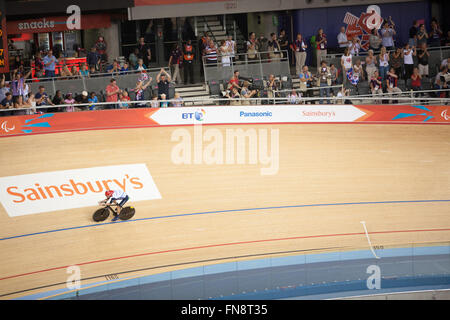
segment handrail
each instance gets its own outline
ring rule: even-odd
[[[139,70],[129,70],[127,71],[119,71],[116,73],[94,73],[94,76],[85,76],[81,75],[73,76],[46,77],[36,78],[29,78],[24,81],[27,82],[37,82],[54,81],[73,80],[85,78],[85,79],[102,78],[111,77],[113,78],[118,76],[132,74],[137,74],[142,72]],[[160,68],[149,68],[144,70],[147,72],[145,73],[156,72],[162,69]],[[170,74],[170,71],[168,67],[163,67],[165,71],[166,69]]]
[[[307,102],[319,100],[341,101],[344,100],[373,100],[388,99],[414,102],[415,101],[420,100],[422,105],[424,101],[438,101],[444,104],[450,103],[450,98],[412,97],[406,97],[396,96],[397,93],[384,93],[382,94],[377,94],[358,96],[360,95],[353,96],[307,97],[298,97],[298,102]],[[229,98],[225,97],[217,98],[213,97],[203,98],[190,97],[192,98],[184,98],[181,100],[170,99],[162,100],[156,100],[159,106],[162,103],[180,103],[184,105],[188,102],[195,102],[202,101],[223,103],[224,101],[237,102],[246,101],[258,103],[262,101],[266,101],[270,102],[279,101],[285,102],[289,100],[289,97],[272,97],[240,98]],[[145,105],[155,103],[155,100],[145,100],[141,101],[128,101],[104,102],[73,104],[49,105],[32,107],[0,109],[0,114],[3,112],[8,112],[34,110],[54,108],[60,109],[70,107],[88,107],[93,105],[97,106],[126,104],[131,105]],[[437,90],[414,91],[414,95],[424,92],[445,92],[450,91],[450,89],[441,89]]]

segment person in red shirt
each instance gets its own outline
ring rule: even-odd
[[[105,92],[106,90],[106,102],[111,102],[115,103],[109,106],[113,109],[117,108],[117,106],[116,102],[118,102],[118,96],[121,91],[117,85],[115,79],[111,79],[110,82],[110,84],[106,87]]]
[[[421,76],[418,67],[416,67],[413,69],[413,73],[411,76],[411,89],[414,91],[422,91],[422,87],[421,82],[422,77]],[[419,94],[415,94],[415,96],[424,96],[424,93],[417,93]]]
[[[233,77],[229,80],[228,85],[228,90],[233,90],[231,89],[235,88],[239,90],[243,89],[239,86],[239,71],[236,70],[234,73]]]

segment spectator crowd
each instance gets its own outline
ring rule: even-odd
[[[6,81],[4,73],[0,85],[0,109],[24,109],[13,114],[28,114],[36,112],[94,110],[104,101],[102,108],[157,107],[179,106],[183,105],[183,100],[178,93],[169,100],[169,83],[183,84],[194,83],[194,71],[195,51],[191,39],[183,45],[175,44],[170,54],[168,66],[170,74],[162,68],[154,80],[146,74],[152,59],[152,52],[144,37],[139,38],[137,45],[125,61],[114,60],[108,65],[107,44],[103,37],[99,37],[95,44],[86,55],[86,61],[78,66],[68,66],[60,57],[60,53],[54,54],[51,49],[44,54],[38,51],[34,57],[34,75],[31,71],[26,71],[25,63],[18,57],[14,58],[11,65],[10,81]],[[366,55],[361,55],[362,45],[358,36],[348,40],[345,27],[341,28],[336,36],[338,47],[336,51],[342,54],[340,63],[336,65],[327,61],[328,47],[328,36],[321,27],[309,40],[301,33],[296,34],[291,43],[284,29],[279,34],[273,33],[267,38],[263,34],[258,36],[251,31],[245,43],[246,60],[250,63],[254,60],[270,60],[290,57],[295,67],[295,73],[300,82],[300,90],[292,90],[283,96],[291,103],[300,103],[303,96],[312,97],[312,88],[318,88],[321,98],[319,103],[330,102],[329,97],[335,93],[340,96],[348,95],[348,89],[354,89],[357,94],[362,84],[366,84],[373,95],[387,94],[391,97],[390,102],[395,102],[394,96],[402,91],[399,87],[399,81],[404,81],[412,91],[423,91],[423,80],[429,80],[430,70],[429,59],[430,55],[429,47],[450,46],[450,30],[445,36],[436,19],[432,20],[429,31],[425,25],[414,21],[409,31],[408,42],[401,46],[396,42],[397,31],[392,19],[387,18],[381,28],[372,30],[369,39],[369,49]],[[45,91],[45,86],[40,86],[38,92],[32,93],[26,80],[33,77],[45,82],[46,78],[68,79],[97,77],[105,74],[115,76],[122,75],[134,71],[138,79],[134,88],[119,88],[114,77],[106,86],[104,92],[100,93],[83,91],[79,94],[57,91],[52,98]],[[281,79],[271,75],[259,87],[255,87],[250,81],[241,79],[237,70],[229,82],[224,94],[233,104],[240,103],[247,104],[249,101],[237,102],[239,98],[250,98],[261,97],[261,90],[269,98],[276,97],[282,88]],[[214,65],[229,66],[237,60],[237,45],[231,35],[216,44],[206,31],[199,41],[200,61]],[[432,88],[436,90],[448,89],[449,58],[442,61],[439,71],[432,84]],[[158,89],[146,98],[147,88],[153,84]],[[307,61],[314,61],[315,73],[310,71]],[[437,92],[438,97],[448,97],[448,91]],[[332,87],[343,84],[345,89],[334,91]],[[312,51],[316,59],[307,58]],[[62,104],[67,105],[63,109],[54,107]],[[137,103],[131,103],[131,93]],[[150,99],[151,103],[138,103]],[[1,112],[3,116],[13,112]]]

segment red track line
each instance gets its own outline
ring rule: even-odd
[[[98,263],[124,259],[133,258],[143,256],[159,254],[182,251],[201,249],[234,245],[247,244],[253,243],[268,242],[289,240],[293,240],[313,238],[335,237],[340,236],[348,236],[365,235],[364,231],[359,233],[349,233],[337,234],[321,235],[303,236],[283,238],[267,239],[256,240],[227,243],[206,245],[193,247],[173,249],[168,250],[151,252],[132,255],[112,258],[85,262],[77,264],[73,264],[78,266]],[[427,232],[450,231],[450,228],[446,228],[444,229],[434,229],[412,230],[383,231],[373,232],[369,232],[369,234],[382,234],[395,233],[418,232]],[[13,278],[40,273],[62,269],[68,268],[70,266],[60,266],[62,267],[57,267],[46,269],[31,272],[20,274],[0,278],[0,281]]]

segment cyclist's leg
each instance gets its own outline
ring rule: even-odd
[[[117,208],[117,214],[120,214],[120,212],[122,208],[129,199],[129,198],[128,194],[119,204]]]

